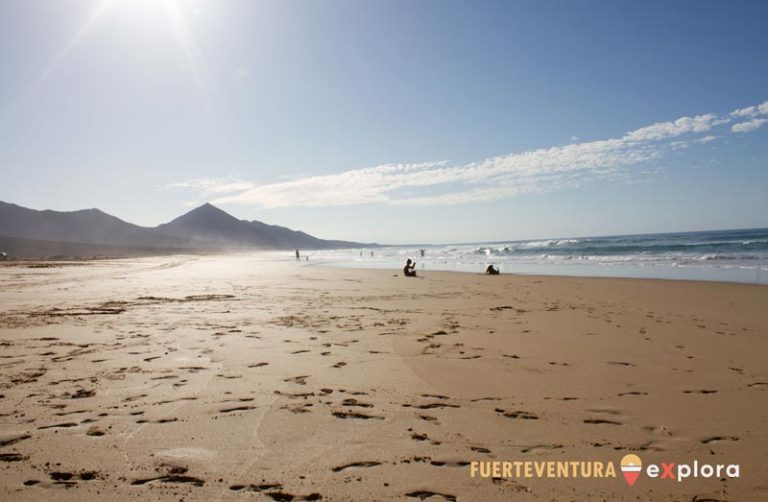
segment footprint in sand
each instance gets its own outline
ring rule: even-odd
[[[4,453],[0,455],[0,462],[14,462],[23,461],[29,458],[18,453]]]
[[[310,408],[314,406],[311,402],[298,405],[290,406],[281,406],[280,409],[284,409],[296,414],[307,413],[311,412]]]
[[[175,484],[190,484],[196,487],[200,487],[204,486],[205,482],[204,480],[195,477],[182,475],[166,475],[164,476],[159,476],[151,478],[139,479],[133,481],[130,485],[142,485],[155,482]]]
[[[422,501],[430,498],[435,497],[446,501],[453,502],[457,502],[457,497],[453,495],[427,490],[418,490],[406,493],[405,494],[406,497],[417,498]]]
[[[331,413],[334,417],[342,419],[360,419],[367,420],[372,419],[383,420],[384,416],[370,415],[358,412],[348,411],[336,411]]]
[[[283,380],[283,381],[288,382],[295,383],[299,385],[306,385],[306,379],[309,378],[309,375],[303,375],[301,376],[291,377]]]
[[[208,369],[209,368],[198,366],[184,366],[179,368],[179,369],[186,370],[191,373],[196,373],[200,371]]]
[[[422,434],[413,432],[411,434],[411,439],[415,440],[416,441],[428,441],[430,440],[429,436],[425,433],[426,434]],[[433,444],[438,443],[436,444],[441,444],[438,442],[433,441]],[[411,430],[413,429],[409,429],[409,431]]]
[[[97,437],[104,436],[105,432],[101,429],[96,426],[92,426],[86,431],[86,435],[91,436]]]
[[[434,460],[429,462],[430,464],[437,467],[465,467],[470,465],[470,461],[438,461]]]
[[[90,481],[101,477],[96,471],[84,471],[79,473],[61,472],[50,472],[49,476],[54,485],[64,486],[68,488],[77,485],[79,481]],[[32,479],[23,483],[27,486],[31,486],[40,482]]]
[[[75,427],[79,424],[72,422],[64,422],[66,423],[61,423],[38,427],[39,430],[55,428],[66,428]]]
[[[344,400],[341,404],[342,406],[355,407],[372,408],[373,406],[372,404],[360,402],[357,400],[353,398],[349,398]]]
[[[237,492],[249,492],[262,493],[275,501],[315,501],[322,500],[322,495],[318,493],[312,493],[308,495],[296,495],[280,491],[284,486],[279,483],[260,483],[262,484],[236,485],[230,485],[229,490]]]
[[[654,451],[658,452],[665,451],[663,447],[655,446],[655,441],[649,441],[639,445],[633,446],[614,446],[613,449],[617,451],[625,450],[628,451]]]
[[[728,441],[732,442],[739,441],[739,438],[735,436],[715,436],[709,437],[701,440],[701,444],[708,444],[716,442],[721,442]]]
[[[152,423],[155,424],[164,424],[178,422],[179,420],[178,418],[174,417],[172,418],[164,418],[153,421],[152,421],[145,419],[140,419],[135,422],[138,424]]]
[[[348,469],[363,468],[368,468],[377,466],[382,465],[381,462],[371,461],[363,461],[359,462],[355,462],[339,466],[333,467],[331,470],[334,472],[340,472]]]
[[[407,403],[401,405],[406,408],[411,407],[418,409],[426,409],[449,408],[460,408],[460,406],[454,404],[440,402],[430,403],[418,405],[409,404]]]
[[[96,390],[88,389],[78,389],[76,392],[68,396],[72,399],[77,399],[93,397],[96,393]],[[69,394],[64,394],[67,395]]]
[[[296,399],[301,398],[306,399],[309,397],[314,397],[316,393],[312,392],[299,392],[297,393],[283,392],[275,389],[274,394],[283,396],[287,397],[291,399]]]
[[[222,413],[230,413],[242,411],[246,411],[256,409],[256,406],[246,405],[242,406],[240,406],[228,408],[220,409],[219,412]]]
[[[583,422],[586,424],[591,424],[598,425],[602,424],[613,425],[617,425],[619,426],[624,425],[620,422],[611,420],[603,419],[585,419]]]
[[[543,451],[551,451],[561,449],[564,447],[560,444],[537,444],[539,445],[525,446],[521,449],[521,453],[531,453]]]
[[[263,483],[256,485],[257,484],[241,485],[232,485],[228,488],[232,491],[257,492],[265,492],[271,490],[278,490],[283,488],[282,484],[278,483]]]
[[[506,417],[514,419],[537,420],[540,418],[537,415],[531,412],[525,411],[505,411],[504,409],[496,408],[495,411],[500,414]]]
[[[421,397],[439,399],[444,400],[449,399],[449,397],[444,395],[432,394],[421,394]]]
[[[476,398],[471,400],[471,402],[490,401],[498,401],[502,399],[498,397],[482,397],[480,398]]]

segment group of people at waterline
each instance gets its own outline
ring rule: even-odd
[[[415,277],[417,276],[415,268],[417,263],[409,257],[403,269],[404,276],[409,277]],[[499,268],[492,264],[491,264],[486,267],[484,274],[489,275],[499,275],[500,272]],[[301,261],[301,255],[299,249],[295,249],[295,256],[297,261]],[[422,257],[425,256],[425,252],[422,248],[420,251]],[[309,257],[305,255],[305,260],[308,261]],[[373,256],[373,251],[371,251],[371,256]],[[362,257],[362,250],[360,253]]]
[[[403,274],[407,277],[415,277],[417,276],[415,268],[417,263],[409,258],[408,258],[406,263],[403,269]],[[489,275],[499,275],[500,273],[499,268],[492,264],[491,264],[486,267],[484,274]]]

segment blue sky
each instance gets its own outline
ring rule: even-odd
[[[236,216],[289,226],[328,238],[386,242],[454,242],[768,226],[768,2],[625,2],[285,1],[143,0],[77,1],[10,0],[0,3],[0,199],[34,208],[66,210],[95,207],[135,223],[154,226],[209,200]]]

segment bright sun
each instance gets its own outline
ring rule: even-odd
[[[138,30],[158,29],[170,31],[185,59],[191,77],[199,88],[206,88],[208,82],[206,66],[202,54],[195,41],[187,19],[190,16],[198,17],[202,11],[199,7],[177,0],[101,0],[93,4],[79,28],[70,39],[56,54],[40,75],[36,84],[42,83],[59,66],[95,25],[105,18],[128,24]],[[137,31],[138,35],[142,36],[147,34]]]

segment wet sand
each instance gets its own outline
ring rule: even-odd
[[[768,498],[768,425],[768,287],[718,283],[527,276],[498,276],[429,272],[413,280],[392,271],[340,270],[287,262],[265,262],[254,256],[180,257],[83,262],[47,267],[7,264],[0,267],[0,497],[4,500],[490,500],[760,500]],[[471,478],[469,461],[619,460],[630,452],[647,462],[740,463],[739,479],[654,480],[643,477],[631,488],[621,479]]]

